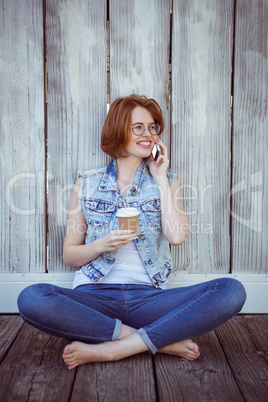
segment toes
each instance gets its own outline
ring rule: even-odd
[[[67,346],[65,346],[63,353],[64,354],[69,354],[71,350],[69,343]]]
[[[195,354],[198,354],[199,353],[199,349],[197,344],[194,344],[193,346],[193,350]]]
[[[195,358],[199,357],[200,353],[198,345],[196,343],[192,342],[191,348],[191,352],[192,352]]]
[[[192,361],[193,360],[196,358],[195,355],[191,354],[187,354],[187,358]]]
[[[75,366],[76,368],[78,364],[74,363],[76,362],[70,361],[65,361],[65,363],[68,367],[69,370],[71,370],[75,368]]]
[[[67,360],[64,360],[64,362],[68,367],[71,363],[71,362]]]
[[[193,343],[191,346],[191,349],[187,351],[187,356],[190,361],[192,361],[196,359],[200,356],[199,348],[197,344]]]

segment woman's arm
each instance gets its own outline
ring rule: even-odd
[[[81,210],[78,197],[78,193],[80,188],[80,177],[76,183],[73,190],[70,202],[66,233],[63,249],[63,260],[65,264],[72,266],[80,266],[85,264],[89,262],[98,256],[102,252],[100,246],[100,242],[101,241],[97,240],[89,244],[85,245],[85,236],[87,228],[87,223],[85,218]]]
[[[151,160],[150,166],[150,170],[158,187],[160,193],[162,229],[164,235],[171,245],[178,245],[183,243],[189,231],[189,222],[182,208],[180,199],[181,197],[180,187],[177,178],[173,178],[172,188],[170,188],[167,176],[166,174],[169,163],[167,156],[167,149],[158,138],[157,142],[161,147],[163,152],[156,162]]]
[[[81,210],[78,195],[80,187],[80,177],[74,187],[70,202],[66,233],[63,249],[63,260],[65,264],[72,266],[81,266],[88,263],[103,253],[109,251],[115,251],[132,240],[136,235],[133,231],[119,230],[113,230],[105,236],[88,244],[85,244],[85,238],[87,227],[87,222]]]
[[[161,190],[160,189],[161,210],[162,230],[164,235],[171,245],[178,245],[183,243],[189,231],[189,223],[187,218],[182,208],[180,200],[181,196],[179,183],[176,177],[173,180],[173,184],[171,190],[166,176],[161,180],[162,181],[158,180],[158,186]]]

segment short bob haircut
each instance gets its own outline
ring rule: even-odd
[[[133,109],[139,106],[146,108],[149,111],[153,118],[155,123],[158,123],[161,127],[158,136],[164,131],[164,119],[162,111],[158,103],[153,99],[138,95],[133,94],[126,97],[122,97],[117,99],[112,103],[104,124],[101,139],[101,149],[113,158],[126,157],[123,148],[128,143],[131,133],[130,129],[132,113]]]

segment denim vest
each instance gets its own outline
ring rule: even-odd
[[[143,160],[137,170],[135,178],[131,188],[129,189],[125,200],[121,194],[116,182],[117,178],[117,172],[116,159],[112,159],[108,166],[104,168],[81,172],[77,175],[82,178],[79,196],[81,208],[88,225],[86,233],[85,243],[87,244],[106,235],[112,230],[119,229],[116,213],[119,208],[126,207],[135,207],[140,211],[139,220],[139,236],[135,240],[138,251],[154,287],[158,288],[161,284],[165,282],[172,269],[172,263],[169,243],[162,233],[161,226],[161,206],[159,190],[150,172],[147,164]],[[112,252],[105,252],[87,264],[82,267],[83,272],[94,282],[100,282],[102,278],[106,276],[113,266],[118,251]],[[170,186],[175,175],[170,169],[167,173]]]

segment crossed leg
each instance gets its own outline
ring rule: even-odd
[[[130,326],[122,325],[120,334],[116,341],[110,341],[116,328],[113,320],[103,312],[93,309],[91,299],[84,298],[84,293],[80,291],[74,291],[46,284],[33,285],[25,289],[20,295],[18,301],[19,310],[23,318],[32,325],[41,330],[56,336],[62,336],[73,340],[76,336],[72,331],[76,330],[77,339],[96,339],[97,343],[101,338],[104,342],[95,345],[79,342],[74,342],[66,346],[62,357],[70,370],[83,363],[118,360],[149,350],[149,346],[152,351],[180,356],[192,361],[199,357],[199,346],[193,342],[190,337],[206,333],[221,325],[240,311],[245,301],[246,296],[244,288],[241,283],[231,278],[221,278],[185,288],[172,289],[160,293],[151,295],[151,289],[149,293],[149,300],[146,304],[142,303],[139,309],[134,309],[135,313],[129,322]],[[158,317],[152,317],[152,324],[142,324],[148,310],[152,312],[157,312]],[[72,311],[72,320],[66,321],[65,316],[61,311],[68,312]],[[95,324],[99,321],[103,322],[99,329]],[[109,327],[109,336],[103,332]],[[109,306],[105,305],[106,311]],[[141,329],[136,331],[135,327]],[[78,318],[83,316],[83,320]]]
[[[111,341],[93,345],[75,341],[65,347],[63,354],[63,360],[67,364],[69,371],[79,365],[92,362],[117,361],[135,354],[144,352],[149,350],[147,346],[135,329],[126,325],[122,325],[122,327],[119,338],[115,341]],[[158,350],[159,353],[164,353],[179,356],[191,361],[195,360],[200,354],[198,345],[189,339],[186,339]]]

